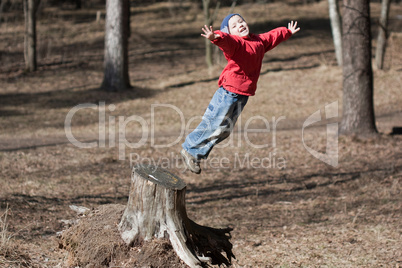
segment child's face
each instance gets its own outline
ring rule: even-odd
[[[229,30],[230,34],[235,35],[242,37],[248,36],[249,34],[249,28],[247,24],[240,16],[236,15],[229,19],[228,26],[229,24]]]

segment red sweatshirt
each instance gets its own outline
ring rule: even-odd
[[[237,94],[249,96],[255,95],[256,88],[261,69],[264,54],[275,47],[280,43],[288,39],[293,33],[285,27],[281,27],[262,34],[250,34],[249,37],[241,37],[224,33],[220,31],[214,31],[221,36],[211,42],[219,47],[224,53],[224,55],[228,62],[221,74],[218,82],[219,86],[223,86],[227,90]]]

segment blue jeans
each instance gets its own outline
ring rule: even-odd
[[[207,158],[210,152],[215,145],[227,138],[230,134],[239,116],[248,100],[248,96],[240,95],[230,92],[221,87],[216,92],[211,100],[207,109],[205,112],[201,122],[194,131],[187,136],[182,146],[186,151],[198,160]]]

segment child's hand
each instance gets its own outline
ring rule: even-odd
[[[208,29],[207,25],[204,25],[204,28],[202,28],[203,32],[205,33],[200,35],[212,41],[213,40],[221,36],[219,35],[214,33],[213,30],[212,26],[211,25]]]
[[[299,31],[300,29],[300,27],[296,28],[297,26],[297,21],[293,22],[295,21],[290,21],[292,22],[288,23],[288,28],[292,33],[293,34]]]

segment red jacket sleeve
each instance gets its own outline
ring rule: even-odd
[[[274,29],[266,33],[260,34],[258,35],[263,41],[265,49],[265,52],[269,51],[275,47],[280,43],[286,40],[292,36],[292,34],[290,30],[285,27],[281,27]]]
[[[231,35],[218,30],[213,33],[218,34],[221,36],[216,39],[210,42],[216,45],[226,54],[230,57],[234,55],[236,51],[240,44],[240,40],[237,38],[235,38]]]

